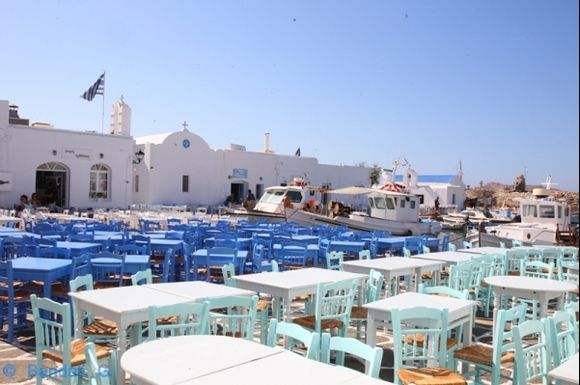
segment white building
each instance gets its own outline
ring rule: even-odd
[[[411,192],[421,198],[421,206],[427,208],[433,208],[435,205],[435,199],[439,198],[440,207],[450,209],[462,210],[466,196],[461,170],[457,175],[418,175],[410,166],[403,175],[396,175],[395,182],[401,182],[408,187]]]
[[[214,150],[199,136],[185,129],[177,132],[137,138],[131,137],[131,109],[122,99],[113,105],[110,134],[57,129],[48,123],[32,124],[19,117],[17,106],[9,106],[8,101],[0,101],[0,207],[13,208],[22,194],[31,195],[34,191],[48,204],[54,204],[59,207],[94,208],[125,208],[134,203],[218,206],[230,195],[236,200],[243,200],[250,188],[258,198],[265,187],[291,182],[294,177],[302,177],[314,185],[336,188],[354,185],[369,186],[370,169],[365,167],[324,165],[318,163],[316,158],[275,154],[269,147],[267,133],[263,151],[247,151],[242,145],[232,145],[230,149]],[[143,160],[135,158],[139,152]]]

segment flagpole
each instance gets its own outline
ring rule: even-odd
[[[101,133],[104,134],[104,120],[105,102],[104,104],[105,98],[105,88],[103,85],[102,103],[102,110],[101,129]],[[105,72],[102,73],[105,74]],[[104,78],[105,80],[105,77]]]

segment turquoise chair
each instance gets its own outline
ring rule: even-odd
[[[63,367],[68,375],[62,376],[61,382],[66,385],[71,385],[74,378],[79,381],[84,373],[86,340],[72,339],[73,331],[70,304],[66,303],[60,304],[47,298],[38,298],[33,293],[31,300],[35,331],[36,368],[46,367],[44,360],[50,360]],[[95,355],[99,360],[110,357],[110,350],[98,344],[95,348]],[[42,385],[43,372],[39,369],[36,376],[36,385]],[[74,376],[71,374],[79,374]]]
[[[464,380],[460,375],[446,369],[446,347],[448,319],[448,310],[419,307],[404,309],[392,309],[391,315],[393,334],[394,368],[394,380],[396,384],[407,383],[416,376],[416,369],[428,367],[432,370],[432,375],[439,377],[446,373],[447,378]],[[431,326],[416,325],[416,319],[421,319]]]
[[[268,322],[269,302],[261,299],[259,299],[256,312],[256,316],[259,320],[260,326],[260,341],[262,344],[266,344],[267,334],[268,336]],[[236,287],[235,274],[235,266],[231,263],[223,266],[222,269],[222,274],[225,285],[231,287]]]
[[[85,321],[83,331],[84,335],[91,341],[100,340],[107,340],[116,339],[118,331],[118,329],[115,323],[109,320],[94,317],[91,312],[86,312],[82,315]],[[69,282],[70,291],[75,292],[89,290],[94,290],[93,282],[93,278],[91,274],[86,274],[88,275],[79,276]],[[73,301],[72,310],[73,308],[73,314],[77,314],[77,310]]]
[[[471,249],[473,246],[471,242],[467,241],[463,241],[463,248],[466,249]]]
[[[529,251],[527,248],[514,248],[506,250],[506,271],[507,275],[520,275],[521,261],[528,259]]]
[[[492,346],[480,344],[475,344],[457,349],[454,354],[455,360],[474,368],[470,371],[464,371],[463,374],[467,377],[474,377],[474,384],[482,384],[482,375],[485,373],[491,373],[491,384],[500,384],[500,378],[506,376],[501,373],[503,367],[505,368],[507,364],[513,363],[514,357],[513,353],[515,341],[514,342],[513,330],[516,326],[525,321],[526,306],[520,305],[506,310],[498,310],[493,329],[494,333],[492,342]],[[507,377],[511,380],[516,381],[510,377]]]
[[[357,290],[358,284],[357,280],[347,280],[335,282],[318,284],[315,300],[314,315],[310,315],[294,318],[293,322],[308,329],[313,330],[318,333],[322,333],[323,330],[337,330],[338,335],[345,336],[347,331],[350,320],[350,316],[355,294]]]
[[[106,366],[99,362],[97,355],[97,350],[95,344],[91,342],[87,342],[85,346],[85,353],[86,361],[85,370],[88,382],[89,385],[116,385],[117,371],[117,356],[115,350],[111,350]]]
[[[258,297],[255,295],[251,297],[234,296],[221,298],[214,298],[209,300],[209,307],[210,313],[209,317],[210,323],[210,334],[215,335],[221,335],[247,339],[248,340],[253,340],[254,327],[256,320],[256,316]],[[225,312],[221,311],[225,308]]]
[[[576,328],[577,330],[579,327],[578,315],[579,311],[579,305],[578,301],[574,301],[565,305],[565,310],[570,313],[575,320]]]
[[[170,337],[180,335],[204,335],[208,334],[209,328],[209,301],[201,303],[180,303],[172,305],[158,307],[154,306],[149,306],[148,329],[148,342],[160,338]]]
[[[372,259],[371,254],[371,250],[362,250],[358,252],[359,260],[365,260]]]
[[[569,311],[556,311],[549,317],[542,320],[545,324],[546,330],[550,344],[550,348],[552,359],[552,366],[555,367],[566,361],[578,352],[578,328],[576,324],[575,317]]]
[[[515,375],[517,382],[514,379],[514,384],[521,385],[526,385],[532,383],[536,383],[540,381],[544,384],[548,384],[551,380],[548,376],[548,372],[551,368],[550,361],[550,348],[544,323],[538,320],[528,320],[517,326],[512,329],[515,348]]]
[[[522,247],[523,246],[523,242],[519,240],[514,240],[510,241],[512,242],[512,248],[518,247]]]
[[[153,283],[152,274],[151,269],[147,268],[149,269],[139,271],[131,275],[131,281],[132,285],[138,285],[149,284]]]
[[[554,277],[554,264],[548,264],[538,260],[528,261],[523,259],[520,263],[520,272],[521,276],[534,277],[534,278],[553,279]],[[531,300],[523,298],[517,298],[518,303],[526,304],[529,308],[528,314],[528,318],[533,319],[537,319],[539,310],[539,302],[535,300]]]
[[[272,272],[280,272],[280,270],[278,262],[274,259],[272,261],[271,259]]]
[[[455,244],[451,243],[448,244],[448,250],[446,251],[457,251],[457,246]]]
[[[290,351],[295,351],[297,343],[298,342],[302,343],[306,349],[305,357],[317,361],[319,360],[320,348],[320,336],[318,333],[312,332],[296,324],[276,320],[278,319],[271,319],[268,328],[268,332],[267,345],[273,347],[277,345],[278,341],[278,337],[282,336],[289,340],[285,344]]]
[[[344,253],[339,251],[333,251],[331,252],[327,252],[326,255],[326,265],[327,269],[331,270],[342,271],[343,269],[342,262],[343,264],[344,258]]]
[[[366,283],[363,301],[365,304],[376,301],[380,298],[382,287],[383,287],[384,277],[380,272],[371,269]],[[368,309],[362,306],[354,305],[353,304],[350,315],[350,321],[356,323],[357,327],[357,338],[361,338],[360,334],[361,324],[366,322],[368,313]]]
[[[447,367],[450,369],[455,369],[455,364],[454,353],[458,348],[463,335],[463,323],[453,330],[448,330],[448,335],[446,343],[447,353]],[[418,292],[431,295],[436,295],[460,299],[467,300],[469,296],[469,292],[465,289],[461,291],[445,286],[436,286],[428,287],[420,283]]]
[[[344,366],[344,353],[352,355],[365,361],[366,374],[373,378],[379,378],[383,353],[383,349],[379,347],[372,347],[352,337],[343,337],[337,336],[331,337],[330,333],[323,333],[321,341],[321,362],[329,364],[330,360],[331,352],[337,352],[336,361],[338,365]]]

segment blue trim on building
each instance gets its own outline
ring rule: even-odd
[[[418,182],[421,183],[444,183],[451,184],[455,180],[456,176],[454,175],[419,175],[418,178]],[[403,182],[403,175],[397,175],[395,178],[395,182]]]

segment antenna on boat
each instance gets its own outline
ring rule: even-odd
[[[553,183],[552,181],[552,177],[550,174],[546,179],[546,181],[540,184],[544,185],[546,190],[550,190],[553,185],[557,185],[557,183]]]

